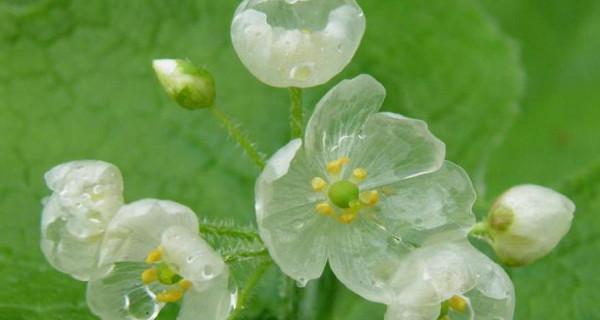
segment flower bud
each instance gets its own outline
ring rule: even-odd
[[[153,67],[161,84],[169,96],[177,102],[180,106],[191,110],[211,107],[214,103],[215,97],[215,86],[213,76],[206,70],[196,66],[189,61],[176,59],[162,59],[153,61]]]
[[[276,87],[311,87],[325,83],[341,71],[349,63],[357,49],[363,36],[366,24],[363,12],[354,0],[244,0],[235,13],[231,28],[231,35],[234,48],[243,63],[253,75],[266,84]]]
[[[546,255],[554,248],[570,228],[575,208],[573,202],[563,195],[551,189],[535,185],[522,185],[511,188],[497,199],[490,211],[486,224],[487,237],[500,259],[506,264],[512,266],[525,266]]]

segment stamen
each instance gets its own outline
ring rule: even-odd
[[[379,200],[379,196],[378,191],[374,190],[370,191],[369,191],[361,193],[360,198],[361,202],[362,202],[370,206],[373,206],[377,204]]]
[[[315,211],[320,214],[323,215],[329,215],[333,214],[333,209],[329,203],[327,202],[321,202],[315,206]]]
[[[315,192],[320,192],[324,190],[327,186],[327,184],[325,180],[319,177],[316,177],[312,179],[311,183],[312,187]]]
[[[450,308],[458,312],[462,313],[466,310],[467,306],[467,301],[463,298],[459,296],[455,295],[449,299],[448,302]]]
[[[180,281],[179,282],[178,284],[180,288],[184,290],[188,290],[192,286],[192,282],[190,280],[184,279]]]
[[[155,268],[151,268],[142,272],[141,277],[142,281],[144,284],[148,284],[158,280],[158,273],[156,269]]]
[[[337,217],[338,222],[345,224],[348,224],[352,222],[356,219],[357,215],[355,212],[351,211],[349,211]]]
[[[178,289],[170,289],[156,295],[156,300],[160,302],[166,303],[171,302],[176,302],[181,299],[183,295],[183,291],[181,289],[177,288]]]
[[[340,172],[344,165],[346,165],[350,160],[351,159],[345,156],[333,161],[330,161],[327,165],[327,171],[331,174],[336,174]]]
[[[353,170],[353,177],[360,181],[364,180],[367,176],[367,170],[363,168],[357,168]]]
[[[147,256],[145,262],[148,264],[150,264],[158,262],[162,259],[162,249],[163,248],[159,247],[158,248],[151,251]]]

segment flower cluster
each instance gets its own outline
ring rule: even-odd
[[[120,172],[114,165],[99,161],[75,161],[57,166],[46,174],[46,182],[53,193],[46,202],[42,216],[42,236],[41,247],[48,261],[59,270],[79,279],[88,281],[87,294],[88,304],[92,312],[104,319],[155,319],[164,304],[182,301],[179,319],[225,319],[230,311],[231,301],[228,269],[223,260],[198,234],[199,226],[196,214],[187,207],[170,201],[150,199],[141,200],[123,206],[123,184]]]

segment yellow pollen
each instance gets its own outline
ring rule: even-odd
[[[142,271],[141,278],[144,284],[148,284],[158,280],[158,273],[156,269],[152,268]]]
[[[352,222],[356,219],[357,216],[356,213],[352,212],[347,212],[337,217],[338,222],[345,224],[348,224]]]
[[[145,262],[148,264],[150,264],[158,262],[162,259],[162,249],[163,248],[159,247],[158,248],[151,251],[147,256]]]
[[[184,290],[188,290],[192,286],[192,282],[189,280],[184,279],[180,281],[179,282],[178,284],[180,288]]]
[[[379,196],[378,191],[374,190],[370,191],[369,191],[361,193],[360,198],[361,201],[366,204],[372,206],[377,204],[379,200]]]
[[[350,160],[351,159],[345,156],[333,161],[330,161],[327,165],[327,171],[332,174],[336,174],[340,172],[344,165],[346,165]]]
[[[172,302],[176,302],[181,299],[183,295],[183,291],[180,289],[173,289],[162,292],[156,295],[156,301],[165,303]]]
[[[467,301],[463,298],[459,296],[455,295],[448,300],[449,306],[451,308],[456,311],[461,313],[465,311],[467,306]]]
[[[357,168],[353,170],[353,177],[360,181],[364,180],[367,176],[367,172],[366,169],[362,168]]]
[[[329,215],[333,214],[333,209],[329,203],[325,202],[321,202],[315,206],[315,211],[320,214],[323,215]]]
[[[327,184],[325,180],[319,177],[316,177],[312,179],[311,183],[312,187],[315,192],[320,192],[324,190],[327,186]]]

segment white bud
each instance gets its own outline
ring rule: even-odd
[[[153,67],[160,82],[169,96],[181,106],[187,109],[198,109],[211,107],[214,103],[215,97],[215,84],[212,75],[206,70],[196,66],[187,60],[169,59],[153,60]]]
[[[363,36],[366,24],[363,12],[354,0],[245,0],[239,6],[234,16],[231,29],[231,35],[234,47],[244,65],[260,80],[269,85],[276,87],[310,87],[322,84],[328,81],[341,71],[349,63],[357,49]]]
[[[487,222],[487,237],[501,260],[508,265],[515,266],[521,266],[526,265],[548,254],[558,243],[570,228],[575,209],[573,202],[563,195],[551,189],[535,185],[522,185],[511,188],[499,197],[490,211]]]

